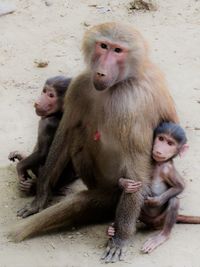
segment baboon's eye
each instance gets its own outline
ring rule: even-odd
[[[107,49],[107,45],[105,43],[101,43],[101,48],[103,49]]]
[[[54,96],[53,92],[52,94],[51,92],[49,95],[50,98],[53,98]]]
[[[114,52],[115,51],[117,53],[121,53],[122,51],[122,49],[120,48],[115,48]]]
[[[169,146],[173,146],[175,144],[171,141],[169,141],[167,142]]]

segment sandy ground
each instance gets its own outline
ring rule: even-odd
[[[92,25],[102,22],[114,20],[129,22],[136,26],[144,35],[150,44],[151,56],[164,72],[168,81],[169,87],[176,103],[177,109],[181,119],[181,123],[186,130],[191,150],[185,158],[177,161],[177,166],[186,181],[187,187],[181,199],[181,212],[187,214],[200,215],[200,182],[199,178],[200,168],[199,162],[200,158],[200,80],[199,76],[200,64],[200,0],[157,1],[159,7],[156,12],[142,12],[130,13],[127,8],[129,1],[84,0],[74,1],[61,0],[57,1],[50,0],[46,3],[42,0],[11,0],[16,6],[16,13],[0,17],[0,124],[0,190],[1,212],[0,221],[0,267],[28,267],[58,267],[103,266],[99,259],[106,241],[106,225],[92,226],[65,232],[38,237],[18,244],[10,243],[6,237],[6,230],[9,225],[17,221],[16,211],[31,200],[20,195],[17,188],[15,165],[8,162],[7,157],[10,151],[18,149],[27,153],[31,151],[36,138],[38,118],[34,115],[33,102],[39,93],[46,78],[59,74],[76,75],[83,67],[80,50],[81,37],[88,25]],[[142,255],[139,251],[142,244],[153,232],[138,232],[133,244],[130,248],[125,262],[116,263],[115,266],[181,267],[200,267],[200,226],[184,225],[176,225],[169,241],[150,255]],[[34,62],[36,60],[47,60],[50,64],[45,68],[37,68]],[[0,3],[11,3],[7,0]]]

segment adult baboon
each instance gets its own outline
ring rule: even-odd
[[[75,195],[72,199],[61,202],[29,218],[16,227],[13,233],[16,240],[21,240],[29,236],[64,225],[68,226],[99,221],[109,218],[115,214],[115,221],[116,233],[113,239],[109,241],[104,258],[106,262],[119,260],[123,255],[123,250],[134,233],[136,220],[139,216],[145,193],[148,189],[151,170],[151,154],[153,130],[161,121],[178,121],[173,101],[165,85],[163,77],[155,66],[151,62],[148,56],[147,46],[140,34],[130,26],[112,22],[95,26],[86,32],[83,42],[83,52],[87,67],[85,71],[73,80],[66,95],[64,113],[44,167],[41,173],[44,183],[38,194],[41,198],[36,198],[31,206],[25,207],[24,212],[32,214],[39,211],[45,207],[48,197],[48,186],[50,181],[56,181],[69,159],[72,159],[76,171],[82,178],[88,189]],[[142,188],[133,194],[126,194],[118,189],[118,181],[121,176],[138,181],[142,181]]]

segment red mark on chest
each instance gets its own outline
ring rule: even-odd
[[[96,131],[93,138],[95,142],[96,141],[99,141],[101,136],[99,132],[100,131]]]

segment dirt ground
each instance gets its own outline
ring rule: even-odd
[[[134,25],[143,33],[150,45],[151,57],[161,68],[165,74],[179,114],[181,119],[181,123],[186,130],[189,141],[190,150],[185,158],[177,160],[177,167],[185,179],[187,187],[181,198],[181,213],[193,215],[200,215],[200,182],[199,178],[200,170],[200,71],[200,0],[158,0],[158,11],[146,12],[139,11],[133,13],[128,10],[129,1],[125,0],[100,1],[94,0],[82,0],[72,1],[62,0],[56,1],[11,0],[16,7],[16,11],[12,14],[0,17],[0,124],[0,192],[1,212],[0,221],[0,267],[67,267],[100,266],[104,265],[99,261],[106,239],[106,225],[91,226],[39,237],[17,244],[7,241],[6,232],[10,225],[19,220],[16,216],[16,211],[31,200],[19,194],[16,181],[15,164],[8,162],[7,157],[10,151],[17,149],[29,153],[32,149],[36,139],[38,119],[34,113],[33,104],[34,100],[38,95],[46,78],[59,74],[73,76],[79,73],[83,66],[80,49],[82,35],[88,26],[102,22],[114,20],[128,22]],[[200,267],[200,225],[176,225],[169,241],[148,256],[140,254],[140,248],[144,242],[153,232],[138,232],[133,243],[128,252],[125,262],[116,263],[115,266],[181,267]],[[38,68],[34,61],[48,61],[48,66],[44,68]],[[10,3],[9,0],[0,3]]]

